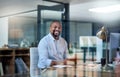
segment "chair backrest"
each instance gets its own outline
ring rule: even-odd
[[[40,74],[40,69],[38,67],[38,61],[39,57],[38,52],[38,48],[36,47],[31,47],[30,50],[30,73],[31,77],[36,77],[34,76]]]

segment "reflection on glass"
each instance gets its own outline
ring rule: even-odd
[[[62,17],[62,13],[64,12],[60,11],[48,10],[50,9],[46,10],[41,10],[41,21],[40,19],[41,22],[40,35],[41,38],[40,39],[49,33],[49,27],[51,23],[53,20],[57,20],[61,21]]]
[[[8,30],[8,37],[9,35],[8,40],[8,44],[18,44],[20,46],[21,41],[26,38],[30,41],[28,46],[32,46],[36,41],[36,35],[37,31],[36,33],[37,23],[37,19],[36,21],[37,17],[37,12],[35,11],[33,12],[27,13],[18,15],[12,16],[8,18],[9,25]]]

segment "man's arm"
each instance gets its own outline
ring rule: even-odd
[[[57,61],[51,61],[51,62],[50,66],[57,65]]]
[[[50,66],[51,65],[51,61],[53,60],[48,59],[48,54],[46,42],[43,40],[39,43],[38,48],[39,57],[38,66],[40,68],[45,68]]]

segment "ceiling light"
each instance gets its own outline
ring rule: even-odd
[[[110,13],[120,11],[120,5],[114,5],[105,7],[95,8],[89,9],[89,11],[100,13]]]

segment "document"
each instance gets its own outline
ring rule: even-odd
[[[73,67],[69,65],[55,65],[52,67],[59,68],[69,67]]]

